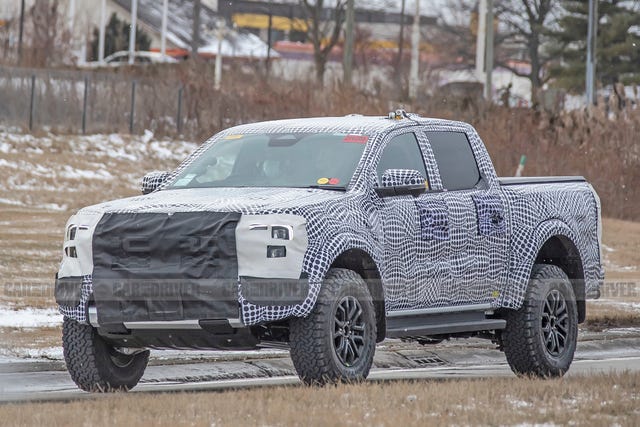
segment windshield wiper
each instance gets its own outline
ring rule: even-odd
[[[310,186],[302,187],[296,187],[299,188],[304,188],[319,189],[335,191],[340,191],[344,192],[346,191],[346,187],[342,186],[334,186],[314,185],[308,185]]]

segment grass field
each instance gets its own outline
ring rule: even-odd
[[[68,403],[36,403],[0,406],[0,420],[11,420],[11,426],[45,425],[50,426],[85,425],[98,426],[126,425],[181,426],[368,426],[525,425],[631,426],[640,424],[640,373],[621,373],[583,377],[570,377],[553,380],[544,380],[520,378],[372,383],[321,388],[312,388],[297,386],[229,391],[222,393],[135,394],[102,396],[90,401],[84,400]]]

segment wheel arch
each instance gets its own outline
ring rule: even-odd
[[[574,293],[578,310],[578,322],[583,323],[586,317],[585,284],[583,262],[578,248],[571,237],[564,234],[555,234],[548,237],[540,247],[533,264],[549,264],[554,265],[562,269],[568,277],[571,283]]]
[[[374,304],[377,328],[377,334],[376,341],[380,342],[385,339],[386,331],[386,322],[385,299],[384,290],[379,270],[373,258],[369,253],[362,249],[356,248],[352,248],[344,251],[333,260],[330,268],[343,268],[351,270],[360,275],[366,282]]]

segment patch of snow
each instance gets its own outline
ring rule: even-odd
[[[601,244],[603,250],[605,250],[607,252],[614,252],[617,250],[604,244]]]
[[[153,132],[147,129],[145,129],[144,134],[142,137],[142,141],[146,144],[147,144],[152,140],[154,136]]]
[[[39,208],[51,211],[67,211],[68,209],[68,205],[64,204],[61,205],[56,203],[50,203],[46,204],[43,204],[35,205],[36,208]]]
[[[64,166],[64,171],[60,173],[60,176],[65,178],[72,179],[88,179],[109,180],[113,179],[113,175],[107,171],[103,169],[95,170],[88,170],[74,169],[67,165]]]
[[[62,360],[64,359],[62,347],[32,348],[14,348],[8,349],[0,348],[0,364],[8,364],[18,362],[23,362],[31,359],[33,362],[38,361],[38,359],[55,360]]]
[[[33,359],[64,360],[63,349],[62,347],[47,347],[49,348],[35,349],[19,349],[18,357]]]
[[[108,136],[108,140],[110,144],[122,146],[124,145],[124,141],[120,135],[118,134],[111,134]],[[99,138],[102,135],[97,135],[95,136]]]
[[[62,316],[57,309],[52,308],[46,309],[27,308],[16,310],[4,307],[0,307],[0,327],[25,328],[54,327],[59,326],[62,322]]]
[[[19,168],[19,165],[15,162],[11,162],[4,159],[0,159],[0,167],[6,167],[10,168],[15,169]]]
[[[0,152],[7,153],[9,153],[16,150],[14,150],[12,149],[12,145],[9,144],[4,142],[0,142]]]
[[[534,405],[530,402],[524,401],[522,400],[512,399],[508,401],[513,407],[518,408],[526,408],[531,407]]]
[[[248,350],[244,351],[234,350],[227,350],[223,351],[217,350],[204,351],[200,350],[151,350],[151,357],[157,360],[184,360],[205,359],[209,358],[216,359],[239,358],[237,357],[248,358],[258,358],[266,356],[281,356],[290,354],[287,350],[270,349],[262,349],[258,350]]]
[[[636,328],[630,327],[632,328],[614,328],[604,329],[603,332],[606,333],[613,333],[623,335],[636,335],[640,333],[640,328]]]
[[[560,425],[553,423],[537,423],[533,424],[529,423],[523,423],[519,424],[515,424],[514,427],[555,427]]]
[[[170,159],[174,157],[175,155],[173,151],[169,149],[166,146],[162,146],[159,142],[153,142],[149,144],[149,146],[156,156],[162,159]]]
[[[24,206],[26,205],[22,202],[17,200],[6,199],[4,198],[0,198],[0,202],[1,204],[5,204],[17,206]]]
[[[609,299],[605,298],[602,298],[598,300],[599,303],[604,304],[611,306],[616,306],[616,307],[631,311],[640,311],[640,303],[636,302],[630,302],[614,300]]]
[[[35,147],[37,148],[28,147],[26,150],[26,152],[34,154],[44,154],[44,152],[41,148]]]

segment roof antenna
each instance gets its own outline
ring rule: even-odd
[[[404,109],[396,109],[395,111],[389,112],[388,117],[389,119],[394,120],[401,120],[405,118],[410,119],[409,115],[407,113]]]

